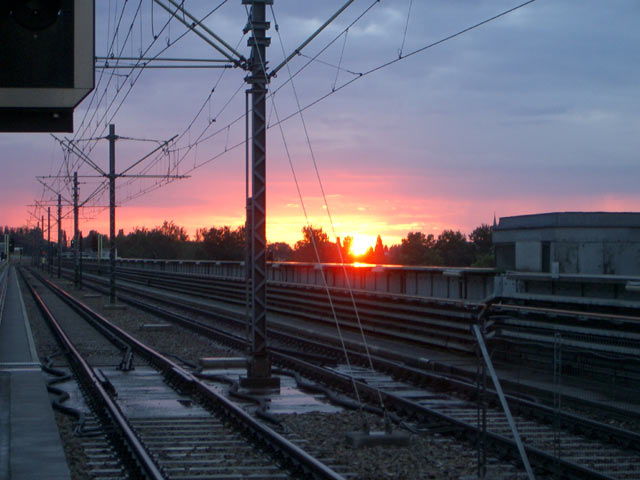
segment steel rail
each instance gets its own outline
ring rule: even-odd
[[[539,307],[523,305],[516,305],[501,303],[494,303],[491,310],[498,312],[503,311],[512,311],[534,313],[540,313],[545,315],[564,316],[571,318],[587,318],[591,320],[611,321],[615,322],[626,321],[640,326],[640,316],[636,316],[617,314],[608,314],[596,312],[588,312],[577,310],[571,310],[546,307]]]
[[[614,439],[616,443],[640,450],[640,434],[624,430],[564,412],[558,413],[552,408],[511,395],[506,395],[507,400],[527,416],[550,419],[552,415],[560,415],[561,425],[565,428],[583,433],[587,431]],[[127,295],[122,300],[149,312],[178,323],[196,332],[242,350],[248,344],[242,337],[232,334],[190,318],[135,299]],[[400,377],[406,378],[412,376],[417,379],[416,384],[426,383],[446,385],[448,391],[456,390],[472,397],[476,392],[476,384],[454,379],[446,376],[407,367],[392,361],[373,356],[374,366],[382,371],[391,372]],[[311,378],[320,379],[323,383],[340,385],[344,393],[352,393],[351,379],[272,348],[270,352],[275,363],[304,372]],[[465,430],[468,435],[477,434],[478,430],[475,426],[460,421],[401,397],[383,391],[385,404],[406,412],[411,416],[427,417],[446,422],[459,429]],[[562,460],[534,447],[524,446],[536,463],[546,465],[550,471],[560,465],[570,478],[607,479],[612,477],[576,464]],[[487,432],[497,448],[512,448],[514,458],[517,458],[518,444],[512,440],[497,434]],[[373,400],[377,399],[378,390],[362,382],[356,381],[359,391]],[[349,351],[349,357],[368,367],[368,361],[363,354]],[[342,356],[342,350],[334,349],[334,354]],[[326,347],[304,340],[308,345]],[[288,336],[286,340],[294,338],[300,342],[299,338]],[[489,390],[489,394],[496,395],[495,390]],[[273,332],[276,337],[284,334]],[[200,314],[208,314],[204,310]]]
[[[469,332],[470,325],[474,320],[478,308],[453,301],[443,302],[439,299],[420,299],[418,303],[392,303],[385,300],[398,299],[395,295],[384,298],[367,298],[372,292],[359,291],[353,293],[362,294],[358,299],[360,317],[366,320],[365,331],[396,336],[401,340],[439,346],[448,346],[463,352],[473,352],[473,338]],[[245,300],[241,292],[242,284],[238,279],[234,279],[231,287],[217,284],[222,280],[202,279],[185,278],[179,275],[173,275],[170,281],[164,277],[138,271],[132,272],[121,272],[121,278],[149,286],[154,286],[179,293],[205,296],[205,298],[243,305]],[[334,325],[327,317],[316,314],[326,303],[326,291],[308,286],[298,286],[287,284],[271,283],[268,294],[268,311],[288,314],[304,315],[313,321]],[[346,328],[357,328],[353,311],[353,305],[346,289],[332,288],[331,293],[333,301]],[[438,329],[425,330],[434,325],[438,325]],[[305,298],[299,296],[303,290]]]
[[[379,356],[373,356],[377,368],[402,376],[408,375],[416,377],[418,383],[428,380],[427,376],[440,372],[448,378],[454,377],[466,379],[475,391],[475,387],[469,371],[433,360],[428,361],[429,372],[425,371],[425,365],[422,360],[397,352],[386,350],[383,358]],[[247,319],[242,315],[216,306],[214,310],[201,308],[187,301],[181,303],[176,299],[163,299],[131,286],[131,292],[138,296],[170,305],[177,305],[193,313],[214,318],[237,328],[244,328]],[[342,349],[329,346],[326,342],[332,343],[332,339],[324,338],[322,344],[313,341],[300,338],[300,332],[284,325],[276,325],[272,323],[269,332],[272,338],[281,340],[286,343],[292,339],[298,342],[305,342],[304,351],[309,348],[328,351],[337,358],[343,354]],[[628,419],[629,413],[615,406],[591,402],[584,398],[567,395],[564,398],[579,407],[608,412],[622,418]],[[513,397],[513,401],[522,400],[522,395],[532,395],[536,397],[548,398],[552,396],[546,389],[502,379],[501,382],[519,395]],[[141,302],[126,294],[120,294],[122,300],[157,315],[165,316],[165,311],[160,308]],[[349,343],[349,355],[360,355],[362,362],[368,362],[364,356],[364,350],[357,343]],[[190,322],[189,318],[170,312],[166,312],[167,319],[180,321]],[[569,421],[568,425],[577,421],[567,414]],[[94,281],[99,282],[103,280],[99,277],[94,277]],[[206,333],[207,326],[203,326],[204,330],[198,333]],[[434,381],[441,381],[441,379],[434,377]],[[243,349],[240,345],[233,347]],[[99,291],[99,287],[93,287]]]
[[[433,383],[444,383],[451,389],[462,392],[466,395],[475,395],[476,386],[471,379],[465,380],[453,378],[449,374],[461,376],[469,373],[438,362],[430,362],[429,367],[443,372],[427,371],[419,367],[419,362],[400,353],[396,353],[393,360],[375,355],[371,356],[375,368],[402,378],[414,377],[416,384]],[[137,300],[129,295],[123,295],[121,299],[125,302],[171,321],[177,322],[195,332],[217,340],[221,340],[229,346],[242,350],[248,345],[244,338],[169,310]],[[635,446],[640,450],[640,434],[598,422],[566,412],[560,412],[562,426],[576,428],[580,430],[597,430],[604,435],[620,439],[622,443]],[[337,359],[345,354],[343,350],[317,341],[301,338],[297,332],[288,332],[279,328],[273,327],[268,331],[272,338],[287,343],[295,342],[300,343],[304,352],[319,350]],[[516,405],[518,409],[541,413],[548,416],[559,414],[552,408],[512,394],[506,394],[509,402]],[[242,324],[242,318],[230,319],[221,314],[180,303],[180,306],[196,314],[215,317],[216,319],[234,323],[238,325]],[[368,360],[363,350],[354,350],[355,345],[350,345],[348,356],[361,365],[368,366]],[[272,348],[273,354],[276,358],[279,353],[278,348]],[[514,389],[523,387],[518,384],[513,384]],[[157,301],[157,296],[148,296]],[[511,384],[501,379],[502,383]],[[490,389],[488,393],[496,393]],[[595,406],[589,403],[590,408]]]
[[[458,301],[443,301],[435,299],[418,299],[399,297],[395,295],[358,291],[358,306],[364,329],[370,334],[434,348],[445,348],[468,354],[474,352],[475,344],[470,328],[479,310],[476,305]],[[212,300],[243,305],[245,299],[240,297],[241,281],[227,277],[225,286],[222,279],[200,275],[171,274],[131,269],[125,269],[122,274],[123,278],[128,278],[132,281],[191,295],[200,295]],[[268,292],[268,310],[272,313],[301,316],[313,322],[326,325],[334,325],[326,308],[326,291],[314,287],[277,283],[272,283]],[[623,321],[619,315],[618,319],[611,317],[612,324],[589,327],[598,330],[595,334],[601,336],[592,338],[594,347],[585,351],[586,357],[600,363],[599,355],[603,350],[607,352],[611,349],[608,337],[621,328],[616,322]],[[351,300],[342,294],[346,289],[331,288],[331,296],[344,329],[357,329]],[[518,329],[518,318],[506,325],[497,315],[489,317],[489,336],[499,343],[509,341],[508,333]],[[539,342],[551,342],[548,332],[554,325],[541,324],[541,328],[547,328],[542,333]],[[622,378],[635,382],[633,370],[624,367],[620,373]],[[490,306],[499,316],[499,304]],[[585,317],[579,317],[580,327],[584,327]],[[546,318],[540,318],[536,322],[545,322]],[[507,333],[498,335],[503,329]],[[628,328],[635,328],[627,322]],[[570,315],[580,311],[570,311]],[[557,317],[557,312],[549,314]],[[603,376],[600,381],[607,381]],[[166,284],[170,276],[171,282]]]
[[[471,354],[476,346],[473,337],[469,332],[479,308],[477,304],[462,301],[400,296],[393,294],[381,294],[357,290],[360,317],[364,321],[364,328],[369,334],[395,337],[399,340],[437,348],[445,348]],[[526,308],[536,308],[539,314],[557,318],[564,312],[567,319],[579,322],[581,328],[585,327],[585,321],[589,321],[607,324],[588,327],[595,329],[592,333],[600,336],[592,338],[594,348],[585,350],[587,357],[599,363],[599,354],[611,350],[609,336],[619,336],[616,332],[621,328],[636,329],[638,322],[628,315],[590,313],[579,310],[564,310],[491,303],[488,334],[496,341],[501,343],[510,341],[509,332],[517,330],[522,320],[515,316],[512,323],[501,319],[499,315],[506,315],[500,308],[506,305],[514,311],[526,314]],[[166,280],[170,275],[139,269],[126,269],[122,274],[136,283],[138,274],[149,284],[180,293],[197,294],[221,301],[243,304],[244,300],[238,296],[239,290],[233,293],[233,285],[241,288],[240,280],[233,278],[222,279],[210,276],[171,273],[171,285],[167,287]],[[302,316],[314,322],[334,325],[326,309],[326,291],[319,287],[278,282],[271,282],[268,294],[268,308],[270,312]],[[352,303],[348,298],[341,296],[347,289],[331,287],[331,295],[344,327],[348,329],[356,329]],[[544,322],[539,326],[544,329],[538,342],[550,342],[549,331],[554,325],[544,323],[547,318],[536,318],[535,322]],[[626,367],[621,373],[622,377],[635,383],[633,371]],[[626,322],[622,328],[618,322]],[[612,355],[623,352],[611,351]],[[498,298],[493,301],[505,301]],[[221,285],[224,280],[228,285]],[[499,334],[504,329],[505,335]]]
[[[68,304],[73,305],[78,308],[94,321],[100,323],[129,344],[138,354],[163,371],[171,381],[179,384],[187,391],[192,392],[204,400],[208,405],[233,419],[237,426],[247,431],[260,441],[269,445],[278,452],[280,457],[289,465],[296,475],[300,475],[306,479],[344,480],[343,476],[337,473],[297,446],[251,416],[239,407],[221,395],[217,393],[177,364],[110,322],[87,306],[53,283],[33,272],[36,277]]]
[[[2,322],[2,318],[4,310],[6,296],[6,292],[8,287],[8,281],[10,265],[7,263],[0,274],[0,325]]]
[[[509,300],[509,297],[496,297],[490,309],[491,313],[505,310],[523,312],[527,311],[557,316],[565,316],[573,318],[600,320],[617,322],[626,321],[633,323],[640,323],[640,316],[617,314],[611,314],[575,309],[565,309],[546,307],[510,304],[502,302]],[[223,277],[200,274],[191,274],[140,269],[128,267],[118,267],[118,272],[136,274],[143,276],[160,278],[170,276],[172,281],[178,278],[191,281],[202,281],[205,285],[209,282],[220,281],[240,285],[244,284],[241,278],[233,277]],[[433,297],[424,297],[411,295],[363,290],[354,290],[354,293],[377,297],[382,299],[386,298],[401,299],[411,301],[431,302],[443,305],[453,306],[472,311],[481,308],[484,303],[471,301]],[[295,289],[316,290],[327,291],[322,286],[281,282],[270,280],[268,285],[276,285]],[[348,289],[341,287],[329,287],[331,291],[349,293]]]
[[[54,335],[62,346],[75,372],[91,390],[93,398],[104,408],[113,425],[117,428],[126,447],[120,449],[120,454],[126,457],[130,454],[129,465],[137,464],[142,471],[138,474],[143,474],[146,478],[154,480],[163,480],[165,477],[155,463],[134,431],[123,413],[104,388],[100,380],[92,368],[86,361],[65,333],[34,287],[22,276],[40,310],[44,316]]]
[[[299,372],[304,372],[308,377],[332,382],[333,386],[339,384],[344,394],[352,391],[354,382],[362,396],[375,403],[380,393],[383,398],[385,406],[394,408],[413,418],[428,418],[447,423],[456,427],[467,434],[468,438],[475,439],[479,431],[477,427],[460,421],[429,408],[397,395],[370,386],[356,378],[352,379],[345,375],[341,377],[334,372],[330,372],[326,369],[294,357],[281,354],[277,356],[274,354],[274,361],[288,366]],[[543,466],[548,472],[554,472],[557,467],[562,468],[563,478],[603,480],[611,480],[615,478],[556,457],[534,447],[525,445],[526,452],[531,460],[535,461],[535,467]],[[512,458],[517,458],[518,448],[516,442],[501,435],[487,431],[485,437],[492,442],[494,450],[504,453],[506,448]]]
[[[170,276],[171,280],[180,279],[189,281],[193,283],[202,281],[205,284],[216,281],[230,283],[236,285],[244,285],[244,279],[236,276],[224,276],[196,273],[185,273],[166,270],[140,269],[141,268],[117,266],[118,273],[125,273],[137,274],[141,276],[161,278]],[[392,293],[358,289],[349,289],[345,287],[330,286],[329,289],[333,292],[342,292],[348,295],[350,291],[360,294],[372,297],[400,299],[409,301],[426,302],[431,302],[443,305],[456,306],[463,308],[476,309],[481,307],[482,303],[478,302],[448,298],[420,296],[398,293]],[[269,285],[279,285],[285,287],[312,290],[317,290],[326,291],[325,287],[321,285],[288,282],[284,282],[273,280],[269,280]],[[85,265],[95,270],[96,263],[91,264],[85,261]]]

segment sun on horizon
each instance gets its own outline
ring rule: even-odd
[[[377,238],[368,235],[352,234],[353,241],[350,247],[350,252],[355,256],[360,256],[366,253],[369,248],[374,246]]]

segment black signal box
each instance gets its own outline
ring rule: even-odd
[[[0,9],[0,131],[11,132],[58,131],[73,132],[73,108],[94,88],[94,0],[3,0]]]

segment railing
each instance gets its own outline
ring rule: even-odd
[[[500,273],[491,268],[438,267],[359,264],[324,264],[289,262],[267,262],[268,281],[286,284],[309,285],[323,287],[326,280],[327,286],[393,294],[479,302],[491,296],[509,297],[522,300],[557,301],[567,300],[576,303],[618,308],[623,307],[637,308],[640,303],[640,276],[583,275],[513,272]],[[121,267],[227,278],[243,279],[245,275],[244,262],[232,261],[165,260],[153,259],[117,259],[117,265]],[[96,261],[85,258],[83,263],[94,265]],[[101,268],[108,269],[108,262],[100,261]]]
[[[564,300],[596,306],[622,308],[627,307],[635,309],[640,305],[640,276],[587,274],[559,274],[528,272],[507,272],[496,277],[496,295],[515,298],[523,300],[532,300],[556,302]]]
[[[465,268],[354,264],[347,265],[288,262],[268,262],[267,269],[268,280],[277,283],[323,286],[325,281],[329,287],[345,288],[349,286],[353,289],[358,290],[413,296],[475,301],[482,300],[493,293],[495,270],[488,268]],[[151,259],[118,259],[117,266],[198,275],[207,275],[231,278],[245,278],[244,262],[221,261],[155,260]]]

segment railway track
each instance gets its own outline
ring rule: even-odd
[[[572,361],[569,351],[564,354],[564,367],[566,371],[574,370],[582,373],[584,369],[591,368],[589,374],[573,379],[579,386],[597,371],[606,378],[604,387],[600,384],[590,385],[594,389],[603,388],[609,393],[611,386],[610,381],[613,377],[606,368],[613,363],[619,383],[628,383],[628,387],[620,388],[620,395],[627,399],[633,399],[637,396],[632,380],[637,374],[632,361],[628,367],[624,362],[628,362],[628,357],[604,357],[598,354],[594,356],[590,352],[581,350]],[[550,363],[553,359],[554,339],[552,321],[548,319],[539,325],[547,328],[545,335],[549,340],[544,343],[518,344],[518,351],[528,362],[515,356],[512,344],[497,336],[490,330],[488,335],[494,347],[494,355],[503,360],[506,365],[511,365],[525,363],[525,368],[534,373],[542,368],[551,371]],[[198,315],[213,316],[226,324],[228,328],[234,328],[240,333],[244,331],[246,323],[245,317],[241,309],[221,306],[226,294],[221,295],[219,291],[213,298],[219,300],[213,312],[210,307],[196,301],[188,301],[176,295],[165,302],[169,307],[171,303],[180,304],[180,308],[185,309],[191,313]],[[469,382],[475,382],[475,372],[430,358],[426,367],[423,358],[393,350],[380,351],[380,356],[419,369],[424,369],[464,379]],[[207,295],[207,289],[213,289],[207,280],[204,291],[199,290],[201,281],[197,281],[193,289],[188,289],[178,284],[169,283],[162,275],[157,279],[148,272],[142,272],[144,281],[134,275],[135,283],[146,285],[138,289],[129,283],[126,290],[151,301],[163,301],[156,293],[150,293],[145,290],[151,280],[151,286],[166,291],[188,296],[192,298]],[[563,395],[567,406],[599,412],[598,418],[607,415],[627,421],[631,415],[640,423],[640,415],[620,409],[615,405],[591,401],[581,393],[575,394],[569,391]],[[525,383],[507,378],[502,380],[505,389],[550,405],[554,402],[555,392],[538,386],[534,383]],[[324,321],[320,322],[316,321],[318,314],[313,314],[310,319],[302,307],[296,309],[290,305],[287,309],[278,312],[293,318],[305,320],[321,326],[330,324],[335,329],[335,324],[329,321],[330,313],[323,314]],[[303,331],[281,321],[281,317],[277,316],[270,321],[270,328],[275,336],[283,334],[281,340],[286,344],[287,335],[300,336]],[[362,318],[365,334],[385,338],[382,331],[370,326],[366,315]],[[526,307],[503,304],[499,304],[494,306],[500,316],[505,312],[517,312]],[[453,314],[467,316],[464,320],[468,329],[471,322],[471,311],[475,322],[477,309],[473,304],[465,314],[458,312]],[[303,303],[299,289],[288,286],[292,298],[291,305]],[[490,319],[489,323],[499,330],[503,328],[504,318]],[[339,343],[333,335],[322,338],[324,343],[328,342],[339,347]],[[360,343],[347,343],[354,352],[364,352]],[[446,315],[449,302],[444,301],[439,307],[439,315]],[[467,356],[468,362],[476,362],[475,357],[469,356],[468,347],[458,353]],[[86,281],[105,282],[101,277],[89,275]],[[223,303],[226,305],[239,305],[241,301],[228,294],[233,301]],[[413,345],[412,341],[395,336],[390,338]],[[420,312],[418,305],[412,305],[413,315],[419,316]],[[341,317],[341,326],[349,328],[356,325],[349,322],[344,322]],[[450,347],[449,343],[437,342],[436,348]],[[374,304],[382,302],[388,296],[383,295],[381,300],[374,295]],[[571,311],[563,310],[565,316],[576,317]],[[438,329],[434,325],[432,337],[438,336]],[[406,307],[401,301],[399,306],[392,307],[401,310]],[[394,314],[380,310],[392,320]],[[322,349],[322,346],[308,346],[304,348]],[[213,285],[224,282],[212,278]],[[400,315],[400,320],[396,319],[393,328],[397,328],[397,323],[403,319]],[[349,303],[344,309],[351,307],[351,316],[353,313],[353,306]],[[367,300],[358,297],[358,305]],[[569,374],[565,379],[568,384],[572,380]],[[421,344],[427,348],[434,346],[433,344]],[[602,319],[602,314],[594,314],[596,318]],[[627,316],[626,321],[634,318]],[[613,321],[620,321],[614,316]],[[556,317],[560,313],[555,311]],[[624,397],[625,392],[630,393]],[[622,373],[628,371],[627,375]]]
[[[493,306],[491,317],[495,334],[493,342],[493,354],[497,361],[512,362],[528,366],[533,370],[553,371],[554,351],[561,351],[565,382],[577,382],[584,387],[588,385],[595,390],[606,391],[611,399],[638,399],[637,392],[640,385],[640,311],[613,314],[601,312],[588,306],[579,309],[574,305],[568,305],[564,308],[547,306],[519,305],[503,303]]]
[[[523,363],[537,361],[548,362],[558,333],[562,335],[566,346],[579,348],[583,354],[570,368],[603,372],[599,378],[606,378],[612,364],[605,361],[598,363],[605,355],[620,362],[636,357],[640,361],[640,309],[627,308],[613,313],[604,311],[601,307],[572,303],[567,300],[558,308],[544,301],[496,299],[488,313],[488,334],[504,345],[529,343],[541,347],[537,357],[534,353],[522,359]],[[482,307],[480,303],[386,293],[331,287],[329,291],[336,314],[344,328],[354,330],[358,328],[354,305],[356,303],[359,317],[367,334],[389,338],[417,345],[466,353],[475,353],[475,341],[470,332],[470,326],[474,324]],[[195,295],[235,305],[245,305],[245,282],[235,277],[219,277],[118,267],[117,274],[123,280],[182,294]],[[332,312],[328,303],[327,290],[323,287],[285,282],[270,281],[267,300],[269,312],[287,315],[292,314],[320,324],[333,324]],[[620,366],[615,373],[622,383],[626,382],[632,390],[640,385],[635,368],[627,370]],[[89,271],[97,271],[96,265],[90,265]]]
[[[459,301],[398,295],[380,295],[373,292],[356,292],[358,314],[367,334],[387,337],[419,345],[440,348],[446,348],[461,352],[473,353],[475,343],[470,333],[470,326],[474,323],[480,308],[479,304]],[[244,281],[235,277],[219,278],[210,276],[155,272],[119,267],[116,272],[121,280],[183,294],[185,293],[244,307],[246,297]],[[293,314],[322,325],[334,325],[326,291],[322,287],[298,286],[286,283],[269,282],[267,300],[269,312],[288,315]],[[339,288],[331,288],[331,301],[343,328],[356,331],[358,327],[350,290]],[[88,272],[98,273],[96,266],[90,266]]]
[[[40,276],[39,281],[54,293],[27,282],[33,296],[64,350],[75,375],[81,379],[82,387],[99,422],[103,436],[89,442],[86,452],[91,459],[88,466],[98,478],[167,478],[184,480],[207,478],[239,479],[252,478],[269,480],[294,478],[331,479],[336,480],[346,478],[254,418],[174,362],[140,342]],[[94,330],[92,338],[73,341],[71,337],[82,322],[90,322]],[[139,397],[141,381],[149,387],[143,393],[160,396],[162,408],[153,408],[153,399]],[[87,354],[101,358],[104,365],[99,369],[87,360]],[[122,357],[119,369],[105,367],[104,362]],[[124,374],[133,362],[137,364],[136,373]],[[93,351],[86,352],[74,345],[79,342]],[[142,408],[130,407],[141,401]]]
[[[317,365],[318,361],[306,361],[303,354],[292,354],[276,347],[272,352],[274,361],[292,375],[300,375],[348,394],[356,384],[362,398],[369,399],[374,405],[381,394],[386,407],[411,420],[418,429],[450,431],[475,441],[480,435],[485,435],[488,450],[506,452],[516,459],[516,444],[510,437],[505,414],[496,406],[497,400],[490,393],[486,416],[487,422],[486,433],[478,424],[479,413],[477,384],[466,379],[456,379],[449,376],[403,365],[395,361],[373,356],[375,372],[362,368],[368,361],[360,352],[350,351],[349,355],[356,368],[346,372],[345,366],[329,367]],[[636,433],[613,427],[577,416],[557,411],[533,401],[510,395],[509,403],[516,413],[515,420],[521,430],[527,451],[537,467],[548,474],[556,473],[565,478],[636,478],[640,473],[639,437]],[[133,303],[157,314],[242,350],[246,347],[239,328],[241,322],[239,318],[226,320],[235,324],[235,334],[221,331],[193,318],[194,309],[190,315],[183,315],[122,295],[122,300]],[[332,347],[282,332],[270,332],[272,338],[283,346],[302,352],[315,352],[319,356],[333,357],[335,364],[339,361],[340,351]],[[198,314],[204,317],[213,313],[199,310]],[[224,315],[213,314],[218,324]]]

